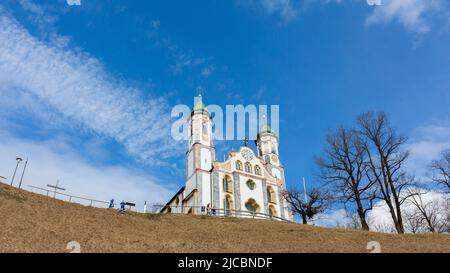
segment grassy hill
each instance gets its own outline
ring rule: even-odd
[[[369,241],[381,242],[382,252],[450,252],[450,235],[423,234],[419,235],[399,235],[337,229],[331,229],[265,220],[251,220],[231,218],[222,219],[188,215],[154,215],[132,214],[122,215],[113,210],[88,207],[56,200],[40,195],[17,189],[0,183],[0,252],[66,252],[67,242],[76,241],[80,243],[82,252],[368,252],[365,247]]]

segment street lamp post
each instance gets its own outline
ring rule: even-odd
[[[13,174],[11,182],[11,186],[13,186],[13,184],[15,177],[18,166],[22,160],[22,158],[18,157],[16,159],[17,163]]]
[[[28,160],[28,159],[27,157],[25,164],[21,177],[19,185],[19,190],[21,187],[25,171],[27,166]]]

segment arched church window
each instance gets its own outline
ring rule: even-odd
[[[268,164],[270,163],[270,158],[267,154],[264,158],[265,163]]]
[[[252,180],[251,179],[247,181],[246,184],[247,185],[249,189],[254,190],[256,187],[256,183]]]
[[[272,203],[276,203],[276,199],[275,192],[271,186],[268,186],[267,189],[267,198],[268,202]]]
[[[269,205],[269,215],[270,217],[277,216],[277,213],[275,207],[271,205],[270,207]]]
[[[225,176],[223,179],[223,191],[225,192],[232,193],[233,189],[232,180],[230,176],[226,175]]]
[[[230,216],[233,209],[233,201],[231,196],[230,195],[226,195],[226,197],[224,199],[224,211],[226,216]]]
[[[207,122],[203,122],[202,127],[202,132],[203,134],[207,134],[208,133]]]
[[[261,175],[261,169],[258,164],[257,166],[256,164],[255,169],[255,174],[257,175]]]
[[[246,209],[251,212],[254,213],[256,213],[260,211],[260,207],[257,203],[253,198],[250,198],[245,204]]]
[[[277,154],[276,145],[274,144],[271,145],[272,151],[272,153]]]
[[[236,169],[238,170],[242,170],[242,162],[238,160],[237,162],[236,160]]]
[[[248,162],[246,162],[245,165],[245,171],[249,173],[252,173],[252,165]]]

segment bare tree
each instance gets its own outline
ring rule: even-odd
[[[411,221],[417,222],[423,226],[424,224],[427,230],[433,233],[439,230],[440,221],[439,220],[439,209],[440,207],[438,201],[424,202],[423,196],[426,192],[421,189],[407,189],[412,195],[407,199],[407,203],[413,207],[410,213],[409,211],[408,216],[414,219]]]
[[[408,138],[398,134],[390,125],[387,115],[383,112],[375,114],[371,112],[367,112],[360,115],[357,119],[361,135],[364,140],[364,147],[367,157],[367,171],[366,176],[371,183],[377,183],[381,197],[387,205],[395,227],[398,233],[404,233],[404,229],[401,206],[408,196],[402,194],[402,190],[406,187],[411,186],[415,180],[408,176],[404,170],[404,164],[409,154],[407,151],[403,151],[402,148]]]
[[[346,204],[350,202],[356,206],[356,211],[363,230],[369,230],[369,226],[366,219],[367,212],[373,208],[373,202],[376,197],[376,181],[371,181],[366,178],[365,148],[357,131],[350,129],[341,128],[336,131],[328,134],[327,141],[324,151],[324,156],[315,160],[319,168],[319,175],[320,179],[329,185],[339,195],[337,200],[342,201]]]
[[[445,202],[443,204],[444,218],[443,222],[444,221],[442,232],[450,233],[450,198],[446,198]]]
[[[347,210],[346,211],[346,217],[349,221],[347,223],[347,228],[353,229],[357,229],[359,230],[363,229],[360,217],[358,213],[356,213],[356,214]],[[365,218],[367,224],[370,225],[367,223],[367,219]]]
[[[302,219],[302,223],[306,224],[316,215],[324,211],[327,207],[329,203],[330,197],[327,193],[318,189],[307,190],[306,195],[306,201],[305,199],[304,192],[296,189],[293,189],[288,191],[284,191],[283,196],[288,203],[292,211],[300,215]]]
[[[416,211],[418,210],[410,210],[412,211],[406,210],[408,211],[404,211],[403,215],[405,220],[405,230],[407,230],[414,234],[418,233],[423,232],[423,221],[421,215]]]
[[[345,209],[345,216],[339,219],[335,219],[337,228],[354,229],[361,230],[362,228],[360,219],[358,214],[356,213],[352,210]]]
[[[396,232],[396,228],[395,228],[390,224],[384,222],[382,223],[374,224],[373,226],[373,230],[378,232],[387,233],[392,233]]]
[[[446,193],[450,193],[450,150],[445,150],[447,151],[442,152],[442,157],[438,160],[434,160],[431,165],[431,168],[434,174],[432,178],[432,180],[441,185]]]

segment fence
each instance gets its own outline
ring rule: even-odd
[[[224,209],[218,208],[208,208],[204,206],[179,206],[157,205],[153,205],[155,211],[159,211],[161,213],[171,213],[190,214],[203,215],[217,217],[237,217],[242,218],[265,219],[278,220],[280,221],[289,222],[291,221],[274,215],[273,215],[245,210]]]
[[[111,203],[110,202],[98,200],[82,197],[76,196],[58,192],[55,192],[54,190],[42,188],[30,185],[26,185],[30,188],[43,191],[46,192],[46,196],[48,196],[51,194],[49,193],[54,194],[55,199],[57,195],[58,196],[61,196],[68,197],[68,202],[72,202],[74,200],[79,200],[88,201],[89,205],[89,206],[93,206],[93,205],[98,203],[100,204],[104,204],[108,205]],[[75,203],[79,203],[83,204],[81,202],[77,202]]]
[[[292,222],[289,220],[275,215],[265,214],[267,213],[254,212],[246,210],[223,209],[221,208],[210,208],[203,206],[179,206],[157,205],[153,205],[154,213],[172,213],[189,214],[202,215],[214,217],[237,217],[241,218],[264,219],[276,220],[286,222]],[[55,190],[38,187],[31,185],[27,185],[29,188],[42,191],[46,193],[45,195],[49,197],[52,193],[56,199],[56,196],[68,197],[68,200],[62,200],[65,201],[72,202],[76,202],[75,200],[79,200],[88,201],[89,206],[93,206],[95,204],[103,204],[109,206],[110,202],[77,196],[53,191]],[[77,202],[77,203],[83,204],[81,202]]]

